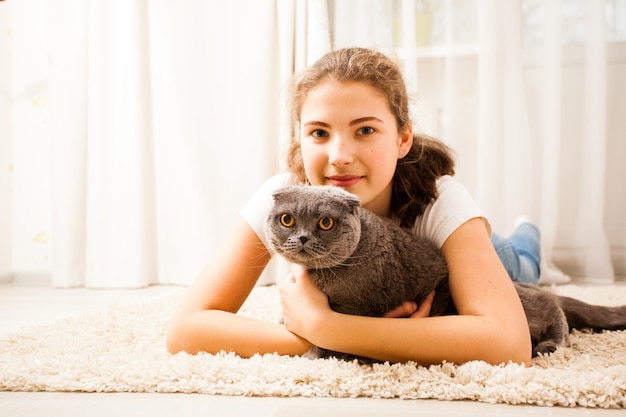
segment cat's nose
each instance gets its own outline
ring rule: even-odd
[[[299,239],[303,245],[305,243],[310,239],[307,236],[300,236]]]

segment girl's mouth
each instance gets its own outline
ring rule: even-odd
[[[334,186],[341,187],[348,187],[356,184],[364,177],[353,175],[337,175],[328,177],[327,178]]]

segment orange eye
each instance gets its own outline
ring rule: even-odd
[[[327,231],[333,228],[334,224],[334,222],[333,218],[327,217],[323,218],[318,221],[318,226],[321,230],[326,231]]]
[[[280,220],[281,224],[286,227],[293,227],[295,224],[295,218],[291,215],[287,213],[282,215],[281,214]]]

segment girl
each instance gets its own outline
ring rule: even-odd
[[[482,360],[495,364],[512,361],[522,364],[530,364],[531,341],[523,309],[509,277],[536,283],[539,275],[539,237],[537,228],[528,223],[521,224],[509,241],[491,235],[490,225],[468,193],[453,177],[454,165],[450,150],[441,142],[413,133],[409,114],[407,93],[399,68],[385,55],[368,49],[350,48],[326,54],[294,83],[292,94],[293,137],[288,159],[289,172],[273,177],[260,188],[243,210],[235,232],[186,292],[168,329],[167,344],[169,352],[232,351],[244,357],[259,353],[302,355],[314,344],[323,348],[394,362],[415,361],[425,365],[446,361],[460,363],[472,360]],[[363,206],[380,216],[391,217],[401,225],[434,242],[440,247],[448,263],[451,293],[459,316],[429,317],[429,299],[420,306],[407,302],[382,318],[351,316],[331,311],[326,296],[311,283],[306,270],[296,265],[280,289],[284,324],[265,323],[236,315],[272,256],[265,240],[263,225],[272,203],[272,190],[291,182],[339,186],[360,197]]]

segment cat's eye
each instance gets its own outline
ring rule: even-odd
[[[334,222],[333,218],[329,217],[324,217],[318,221],[318,226],[321,230],[326,231],[330,230],[334,226]]]
[[[293,227],[295,224],[295,218],[290,214],[286,213],[281,215],[280,220],[281,224],[286,227]]]

